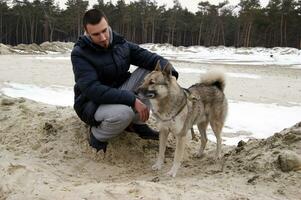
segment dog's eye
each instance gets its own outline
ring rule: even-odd
[[[153,80],[150,80],[149,83],[149,85],[151,85],[155,83]]]

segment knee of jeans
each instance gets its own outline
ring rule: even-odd
[[[131,107],[127,107],[127,106],[122,110],[121,110],[117,117],[118,119],[119,117],[119,120],[127,124],[131,123],[133,120],[135,116],[135,114]]]
[[[123,108],[119,110],[119,112],[114,115],[113,115],[109,118],[105,119],[102,123],[106,123],[108,125],[115,126],[115,125],[121,128],[127,127],[133,120],[135,116],[135,114],[131,107],[125,106]]]

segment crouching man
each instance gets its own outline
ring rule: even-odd
[[[154,69],[158,60],[160,60],[161,66],[164,66],[169,62],[162,57],[145,49],[141,48],[136,44],[128,41],[113,31],[109,25],[108,20],[102,11],[95,9],[91,9],[86,12],[83,19],[83,25],[86,33],[78,39],[71,53],[71,59],[75,78],[74,95],[74,108],[79,118],[91,127],[90,134],[89,144],[98,151],[106,151],[108,140],[120,134],[126,129],[137,133],[141,138],[158,140],[158,133],[145,124],[149,117],[150,109],[147,103],[142,101],[136,97],[134,91],[140,84],[148,73]],[[139,67],[131,74],[129,70],[131,64]],[[178,78],[178,73],[173,69],[172,74]]]

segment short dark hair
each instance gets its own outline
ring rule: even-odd
[[[85,12],[87,13],[84,14],[83,21],[83,25],[86,30],[86,28],[87,24],[91,24],[93,25],[97,24],[102,20],[100,19],[105,18],[108,22],[107,18],[103,12],[103,11],[96,9],[91,9]]]

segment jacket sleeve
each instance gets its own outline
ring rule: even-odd
[[[97,104],[124,104],[129,106],[133,106],[136,98],[133,92],[125,90],[121,90],[107,86],[101,83],[99,79],[96,71],[92,65],[82,57],[74,52],[71,53],[71,59],[73,67],[73,71],[75,76],[75,81],[83,95]]]
[[[139,67],[143,67],[144,68],[152,71],[155,67],[158,60],[160,60],[160,63],[163,68],[169,61],[161,56],[155,53],[153,53],[145,49],[134,43],[130,42],[127,41],[128,45],[130,49],[130,58],[131,64],[135,65]],[[178,73],[172,66],[172,75],[178,78]]]

